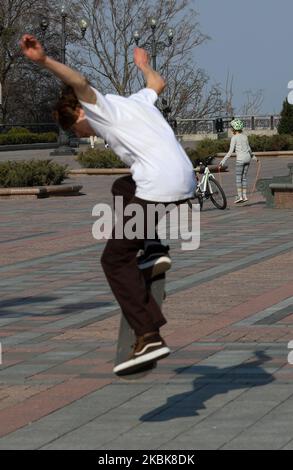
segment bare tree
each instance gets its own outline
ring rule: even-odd
[[[0,5],[0,80],[2,87],[2,103],[0,107],[0,123],[26,122],[33,121],[39,122],[50,118],[52,103],[58,94],[57,82],[53,76],[25,59],[20,51],[19,44],[20,37],[25,33],[32,33],[38,35],[45,43],[46,47],[50,54],[58,58],[60,50],[58,38],[58,25],[48,30],[48,37],[42,37],[39,22],[40,18],[54,15],[55,7],[60,7],[60,2],[56,0],[51,1],[45,0],[1,0]]]
[[[2,87],[2,103],[0,106],[0,122],[4,122],[8,111],[8,89],[11,88],[11,77],[15,75],[16,68],[20,63],[22,59],[18,45],[18,42],[21,26],[25,21],[29,19],[29,14],[35,6],[38,0],[1,0],[0,7],[0,80]]]
[[[221,113],[223,106],[222,95],[218,84],[209,85],[209,78],[205,72],[201,69],[196,69],[185,64],[182,66],[179,64],[173,67],[169,73],[169,86],[167,90],[167,100],[172,110],[171,117],[194,118],[210,118]]]
[[[246,98],[246,100],[242,106],[241,109],[241,114],[245,116],[245,115],[249,116],[250,115],[258,115],[261,111],[262,106],[264,99],[264,91],[261,89],[255,91],[251,90],[247,90],[244,94]]]
[[[223,95],[223,107],[222,111],[225,116],[232,117],[235,113],[235,109],[233,105],[233,101],[234,93],[233,88],[234,82],[234,78],[233,74],[231,75],[229,70],[228,70],[226,78],[224,87],[220,87]]]
[[[191,0],[116,0],[71,0],[66,3],[68,8],[67,29],[67,58],[69,63],[84,72],[96,87],[104,93],[112,92],[124,95],[129,95],[143,86],[143,79],[132,61],[134,44],[133,33],[137,28],[141,33],[141,46],[148,48],[150,37],[149,17],[155,16],[157,20],[156,37],[158,41],[158,69],[167,78],[168,86],[165,95],[173,116],[192,117],[210,117],[219,113],[222,105],[220,88],[218,84],[210,85],[209,78],[205,72],[196,66],[193,53],[208,37],[201,32],[196,11]],[[48,53],[57,59],[60,59],[60,0],[0,0],[0,79],[2,86],[3,103],[0,109],[0,121],[41,121],[50,119],[50,107],[58,94],[59,82],[50,74],[25,60],[21,55],[18,44],[21,35],[25,32],[37,34],[42,41]],[[78,22],[83,16],[89,21],[89,27],[86,37],[81,43]],[[175,30],[175,38],[171,47],[161,48],[161,43],[167,41],[166,28],[172,26]],[[39,25],[40,16],[49,19],[49,27],[44,35],[40,32]]]
[[[262,89],[254,90],[248,90],[243,93],[245,96],[245,100],[241,107],[237,111],[233,104],[234,92],[234,76],[228,71],[225,83],[225,85],[221,87],[221,89],[223,96],[223,113],[227,116],[231,117],[235,115],[240,115],[245,116],[256,115],[260,113],[264,99],[264,92]]]
[[[198,20],[198,14],[193,7],[193,2],[189,0],[159,0],[155,1],[135,0],[73,0],[72,4],[77,17],[86,17],[89,22],[89,29],[79,53],[73,47],[71,55],[71,62],[84,71],[95,86],[103,92],[113,92],[123,95],[129,95],[143,85],[142,78],[138,73],[132,59],[134,44],[133,34],[136,29],[141,33],[141,47],[148,48],[151,32],[148,19],[153,16],[157,19],[156,36],[158,43],[158,69],[168,80],[168,100],[174,114],[210,115],[218,108],[220,92],[216,84],[209,89],[209,81],[207,75],[201,70],[197,68],[192,57],[195,49],[209,38],[201,32]],[[161,43],[167,41],[166,28],[171,26],[175,31],[175,37],[172,46],[165,48],[161,47]]]

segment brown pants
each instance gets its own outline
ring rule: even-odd
[[[147,291],[144,277],[142,271],[137,267],[137,251],[144,248],[144,239],[136,239],[130,240],[124,237],[123,239],[115,239],[113,229],[112,238],[108,240],[101,258],[101,263],[110,286],[128,322],[138,336],[157,330],[167,322],[162,313],[160,308],[149,291]],[[147,216],[146,218],[147,206],[150,202],[136,197],[135,192],[136,186],[134,181],[131,176],[126,176],[115,181],[112,187],[112,192],[113,196],[123,196],[123,204],[124,208],[131,203],[139,204],[143,208],[144,216],[145,237],[146,239]],[[123,217],[123,225],[132,217]],[[154,239],[158,239],[157,234]]]

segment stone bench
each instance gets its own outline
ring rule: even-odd
[[[275,176],[271,178],[265,178],[257,180],[256,189],[264,196],[266,200],[266,204],[268,207],[287,208],[293,208],[293,164],[291,163],[287,165],[289,170],[289,174],[282,176]]]
[[[274,207],[279,208],[293,209],[293,183],[273,183],[269,185],[274,198]]]

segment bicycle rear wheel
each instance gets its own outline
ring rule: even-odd
[[[209,193],[209,197],[216,208],[222,210],[226,209],[227,205],[227,200],[224,192],[222,188],[218,182],[213,178],[209,178],[209,184],[211,189],[211,193]]]

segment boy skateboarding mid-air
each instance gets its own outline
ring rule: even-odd
[[[143,210],[143,238],[128,239],[125,234],[119,238],[115,238],[115,228],[105,247],[101,261],[106,277],[123,313],[136,336],[136,341],[130,356],[114,368],[115,373],[126,372],[136,366],[143,366],[167,356],[171,352],[160,334],[160,329],[166,322],[160,308],[146,287],[143,270],[152,266],[155,275],[162,273],[170,267],[169,249],[161,244],[156,233],[150,236],[147,230],[148,222],[147,210],[149,205],[174,203],[179,204],[194,196],[196,183],[191,162],[176,138],[172,129],[154,104],[165,87],[165,80],[150,66],[147,52],[139,48],[134,49],[134,62],[144,75],[146,87],[138,92],[128,97],[109,94],[103,95],[89,84],[86,78],[78,72],[48,57],[36,37],[25,34],[21,41],[21,48],[26,57],[52,72],[67,85],[56,107],[55,115],[60,125],[66,130],[71,129],[79,137],[87,137],[94,135],[102,137],[119,157],[130,167],[131,175],[116,180],[113,185],[112,192],[114,196],[123,196],[123,204],[124,210],[130,204],[136,204]],[[144,255],[138,259],[137,254],[141,249],[145,250]],[[124,227],[130,217],[123,214]]]

